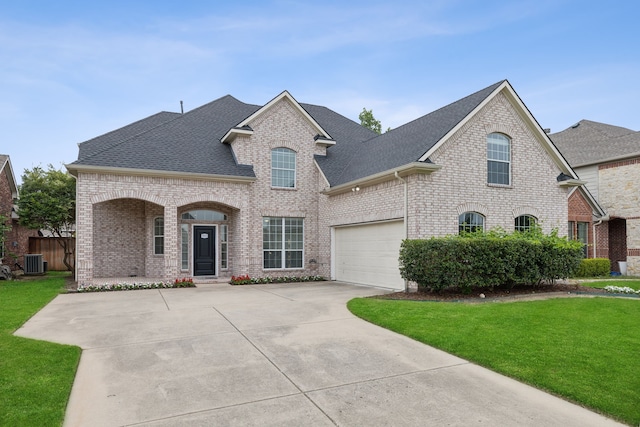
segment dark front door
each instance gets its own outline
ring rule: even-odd
[[[216,275],[215,268],[215,227],[211,226],[194,226],[194,276],[205,275]]]

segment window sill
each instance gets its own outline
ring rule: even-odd
[[[297,191],[297,188],[295,187],[292,188],[288,187],[275,187],[271,186],[271,190],[275,190],[292,191]]]
[[[513,185],[509,184],[510,185],[499,184],[487,183],[486,185],[487,187],[498,188],[512,189],[514,188]]]
[[[268,268],[270,269],[264,268],[261,270],[264,272],[269,272],[288,271],[302,271],[306,269],[303,267],[297,267],[295,268]]]

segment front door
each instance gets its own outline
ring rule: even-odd
[[[215,266],[215,239],[215,226],[194,226],[194,276],[209,275],[216,275]]]

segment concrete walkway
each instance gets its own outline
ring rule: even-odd
[[[65,426],[335,426],[471,426],[607,426],[620,425],[599,415],[445,353],[355,318],[344,305],[352,297],[377,294],[382,291],[332,282],[298,284],[282,284],[234,287],[225,284],[201,285],[197,288],[60,295],[24,325],[16,335],[82,346],[83,353],[67,411]]]

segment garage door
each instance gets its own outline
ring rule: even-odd
[[[404,290],[404,281],[400,276],[398,259],[401,242],[404,237],[404,221],[394,221],[379,223],[335,228],[335,280],[401,290]]]

